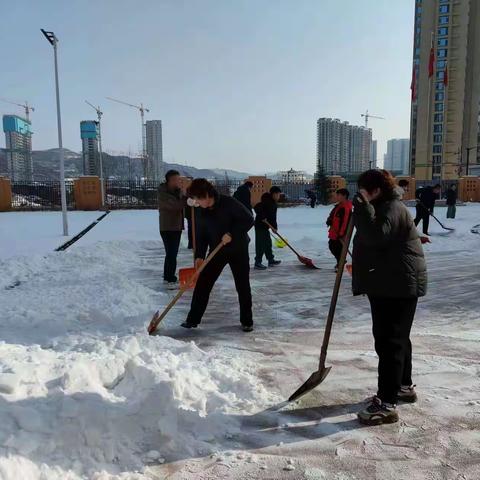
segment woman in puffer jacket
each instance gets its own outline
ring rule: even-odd
[[[398,401],[415,402],[417,398],[412,379],[412,348],[410,338],[410,333],[417,305],[418,298],[426,294],[427,274],[422,244],[410,213],[401,201],[393,178],[390,173],[384,170],[370,170],[363,173],[358,180],[359,193],[353,199],[354,209],[353,215],[356,232],[353,242],[353,295],[367,294],[371,307],[375,348],[379,358],[378,371],[378,391],[368,406],[357,415],[362,423],[372,425],[397,422],[399,418],[396,407]]]

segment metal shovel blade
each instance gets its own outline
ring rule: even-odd
[[[308,380],[302,385],[289,397],[288,401],[290,402],[294,401],[298,399],[315,388],[325,380],[330,371],[332,367],[324,367],[318,370],[311,374]]]

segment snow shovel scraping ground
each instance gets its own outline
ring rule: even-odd
[[[165,308],[161,314],[159,310],[154,314],[147,328],[149,335],[153,335],[158,327],[158,326],[168,313],[182,296],[191,286],[195,284],[200,274],[211,260],[220,250],[224,245],[223,243],[220,243],[208,256],[200,267],[194,273],[186,283],[181,287],[179,291],[172,300]]]
[[[267,224],[271,231],[273,235],[279,238],[286,246],[292,250],[292,251],[297,257],[301,263],[312,269],[319,269],[319,267],[316,267],[313,263],[313,262],[310,258],[300,255],[289,243],[280,233],[274,229],[273,228],[268,221],[264,220],[265,223]]]
[[[353,232],[353,216],[351,216],[348,224],[343,246],[331,299],[321,350],[319,361],[319,366],[318,370],[312,373],[308,380],[295,391],[287,401],[294,401],[298,399],[315,388],[325,380],[332,367],[325,367],[328,346],[332,328],[338,296],[340,288],[348,250]]]

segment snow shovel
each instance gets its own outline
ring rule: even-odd
[[[301,263],[312,269],[319,269],[319,267],[316,267],[311,259],[301,255],[295,250],[281,234],[274,230],[267,220],[263,220],[268,226],[271,230],[272,234],[276,236],[282,241],[284,242],[286,246],[292,250],[298,258]]]
[[[325,367],[328,346],[332,328],[336,306],[346,260],[348,248],[350,243],[353,231],[353,216],[351,216],[348,224],[337,273],[330,304],[319,360],[319,366],[318,370],[311,374],[308,380],[293,393],[288,400],[290,402],[298,399],[315,388],[325,380],[332,367]]]
[[[215,249],[211,252],[205,260],[203,264],[196,270],[194,274],[190,279],[188,283],[181,287],[179,291],[172,300],[161,313],[158,311],[154,314],[147,329],[149,335],[153,335],[161,322],[172,308],[187,290],[195,283],[197,279],[200,274],[211,260],[221,249],[224,245],[223,243],[219,243]]]
[[[444,226],[436,216],[428,210],[428,209],[422,202],[418,201],[418,204],[422,206],[422,208],[423,208],[428,211],[430,216],[435,219],[440,226],[445,230],[450,231],[455,231],[455,228],[452,228]]]
[[[181,287],[188,285],[187,289],[188,288],[193,288],[196,282],[190,282],[190,279],[194,276],[196,271],[195,267],[188,267],[179,269],[179,283]],[[195,207],[192,206],[191,209],[192,234],[192,239],[193,261],[195,265],[196,240],[195,217]]]

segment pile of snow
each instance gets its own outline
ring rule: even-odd
[[[138,244],[126,241],[97,244],[42,256],[14,257],[0,262],[2,273],[0,292],[2,315],[0,332],[0,479],[57,480],[147,478],[142,472],[150,464],[172,459],[213,453],[227,436],[234,435],[240,429],[236,414],[257,411],[277,401],[258,381],[257,370],[262,358],[262,354],[248,354],[240,358],[226,349],[201,350],[194,344],[163,337],[149,337],[146,333],[146,324],[155,308],[167,301],[167,293],[159,294],[141,284],[134,273],[147,261],[138,256]]]

